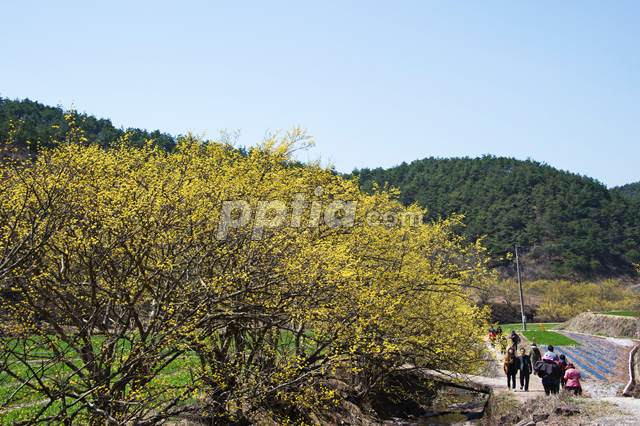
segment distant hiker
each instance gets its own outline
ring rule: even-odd
[[[528,391],[530,376],[532,372],[532,366],[530,356],[525,354],[525,349],[521,347],[520,352],[517,358],[518,369],[520,372],[520,390],[523,390]]]
[[[562,370],[559,364],[545,354],[541,360],[534,364],[534,372],[542,379],[542,383],[546,395],[558,393],[559,382],[562,375]]]
[[[512,342],[512,347],[513,347],[515,351],[517,351],[517,347],[518,343],[520,343],[521,340],[517,333],[513,330],[510,336],[510,338]]]
[[[516,377],[518,369],[517,362],[514,350],[511,347],[508,351],[504,361],[504,366],[503,366],[505,373],[507,376],[507,382],[508,388],[510,391],[513,387],[513,391],[517,390],[516,389]]]
[[[500,340],[501,354],[506,354],[507,348],[507,339],[503,336],[501,336]]]
[[[495,347],[496,337],[495,329],[494,331],[492,327],[489,334],[489,336],[490,342],[492,347]]]
[[[542,359],[542,355],[539,349],[535,343],[534,342],[531,346],[530,356],[532,365],[534,365],[539,361]]]
[[[581,376],[580,372],[576,369],[572,363],[568,363],[567,368],[564,375],[564,379],[566,380],[566,384],[564,388],[565,390],[574,392],[574,395],[582,395],[582,390],[580,382]]]
[[[501,336],[503,331],[502,330],[501,326],[498,325],[498,326],[496,330],[496,334],[499,336]]]

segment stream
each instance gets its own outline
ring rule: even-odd
[[[394,424],[400,426],[424,426],[431,425],[435,426],[468,425],[481,425],[482,421],[483,411],[488,395],[476,392],[464,390],[448,386],[444,386],[440,391],[438,396],[427,413],[423,416],[413,419],[397,420]]]

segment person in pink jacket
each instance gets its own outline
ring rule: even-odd
[[[567,367],[564,374],[564,378],[566,381],[565,389],[568,391],[574,391],[574,395],[582,395],[582,389],[580,383],[581,376],[579,371],[575,369],[574,365],[572,363],[568,363]]]

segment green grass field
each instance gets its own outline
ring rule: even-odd
[[[526,324],[527,331],[538,331],[543,330],[542,327],[543,325],[545,329],[549,330],[558,325],[559,323],[533,323],[529,324]],[[503,330],[503,333],[507,332],[510,333],[513,329],[517,332],[521,332],[523,330],[522,323],[518,323],[516,324],[499,324]]]
[[[569,346],[580,346],[580,344],[572,339],[556,332],[550,331],[538,330],[540,331],[528,331],[520,333],[525,336],[529,342],[533,343],[534,342],[538,345]]]
[[[614,312],[602,312],[602,314],[609,315],[619,316],[634,317],[638,317],[640,312],[636,311],[616,311]]]
[[[28,420],[38,413],[47,401],[46,397],[39,393],[33,392],[5,374],[0,373],[0,401],[6,401],[7,397],[15,393],[12,398],[17,404],[0,407],[0,426],[7,426]],[[197,359],[185,355],[185,357],[179,358],[167,366],[147,386],[147,391],[161,393],[156,390],[161,389],[171,393],[173,389],[183,387],[185,383],[191,383],[190,370],[198,363]],[[18,375],[25,378],[29,376],[29,371],[26,367],[20,366],[13,369]],[[46,411],[44,415],[56,415],[61,405],[56,403]],[[58,368],[62,374],[70,371],[66,365],[56,365],[52,368]],[[192,398],[182,402],[181,405],[198,402]],[[78,360],[77,366],[82,365]],[[51,379],[45,379],[45,383]]]
[[[565,336],[550,330],[554,327],[558,325],[558,323],[545,323],[541,324],[537,323],[527,324],[527,331],[522,331],[522,323],[518,324],[500,324],[504,335],[507,336],[514,330],[519,334],[523,335],[531,343],[535,342],[538,345],[571,346],[579,346],[579,343]],[[531,346],[527,343],[527,347]],[[542,327],[543,327],[547,330],[545,331]]]
[[[41,393],[35,392],[25,386],[18,380],[10,376],[0,368],[0,426],[8,426],[27,421],[37,414],[49,400]],[[188,384],[193,384],[192,374],[200,374],[199,360],[195,352],[187,351],[183,355],[164,367],[152,381],[146,385],[144,392],[157,396],[157,404],[165,400],[164,394],[168,400]],[[60,362],[47,363],[55,358],[53,352],[41,348],[47,344],[40,338],[36,337],[29,341],[37,350],[27,348],[34,361],[26,365],[11,354],[0,360],[0,367],[10,368],[13,373],[25,380],[34,380],[34,371],[38,371],[40,375],[46,377],[41,381],[45,384],[51,381],[53,377],[67,377],[73,373],[70,365]],[[295,336],[291,331],[281,329],[281,351],[289,353],[295,350],[294,346]],[[126,359],[132,343],[127,339],[123,339],[119,344],[121,356]],[[99,335],[92,338],[98,354],[105,340],[103,336]],[[83,365],[76,353],[70,351],[68,357],[72,358],[71,363],[80,369]],[[60,408],[60,404],[56,403],[44,412],[44,416],[56,414]],[[198,398],[188,398],[178,404],[185,405],[198,402]],[[9,338],[2,342],[9,347],[17,344],[17,340]],[[58,342],[59,350],[63,352],[70,349],[62,342]],[[41,370],[40,363],[36,359],[42,359],[43,365],[47,365],[46,374]],[[310,353],[316,350],[315,346],[310,345],[305,349]],[[314,337],[313,333],[307,333],[308,338]],[[218,340],[219,336],[215,335],[211,337]]]

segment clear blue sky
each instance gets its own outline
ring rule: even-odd
[[[35,100],[48,105],[74,106],[81,112],[111,119],[116,127],[137,127],[177,134],[194,131],[215,139],[220,129],[241,130],[240,145],[252,145],[261,140],[267,130],[289,129],[299,123],[313,135],[317,145],[308,155],[333,164],[340,173],[359,168],[388,167],[426,157],[474,157],[486,154],[536,160],[563,170],[595,178],[610,187],[640,180],[640,2],[636,1],[321,1],[226,1],[81,2],[11,1],[2,3],[0,96]]]

